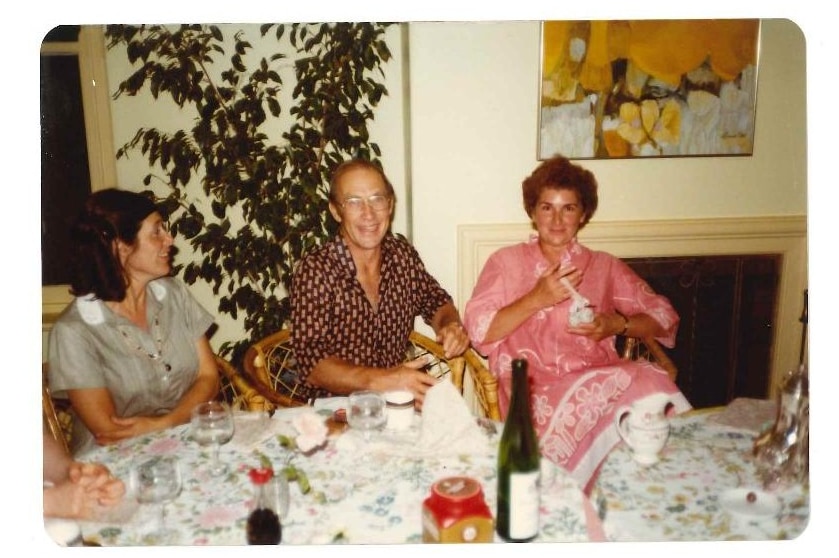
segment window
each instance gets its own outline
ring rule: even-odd
[[[42,274],[42,319],[46,328],[72,298],[68,291],[67,278],[68,227],[89,193],[115,184],[116,170],[110,116],[110,98],[106,77],[104,33],[101,26],[58,26],[47,34],[41,46],[41,130],[42,180],[41,188]]]

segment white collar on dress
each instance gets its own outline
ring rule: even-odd
[[[88,325],[98,325],[105,322],[104,303],[96,297],[92,292],[76,299],[76,304],[81,317]],[[156,281],[151,281],[148,286],[155,298],[159,302],[163,300],[167,295],[167,289],[165,285]]]

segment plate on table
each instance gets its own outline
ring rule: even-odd
[[[777,515],[781,510],[781,501],[776,495],[757,489],[743,487],[729,490],[723,493],[720,499],[721,506],[733,515],[747,519],[759,519],[773,517]]]

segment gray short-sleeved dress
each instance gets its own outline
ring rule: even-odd
[[[192,385],[197,375],[199,363],[195,342],[206,332],[213,321],[212,316],[198,304],[180,280],[167,277],[150,282],[147,287],[147,317],[150,331],[144,331],[128,320],[110,310],[105,303],[89,295],[75,299],[59,317],[49,336],[49,383],[55,397],[66,397],[66,390],[106,387],[112,396],[117,414],[122,417],[163,414],[172,410]],[[83,453],[95,443],[92,435],[80,420],[75,419],[72,451],[75,456]]]

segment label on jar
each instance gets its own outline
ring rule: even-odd
[[[538,534],[539,524],[539,470],[526,473],[513,473],[510,477],[510,519],[509,534],[511,539],[529,539]]]
[[[423,542],[440,542],[440,534],[438,526],[431,511],[424,507],[422,514]]]

